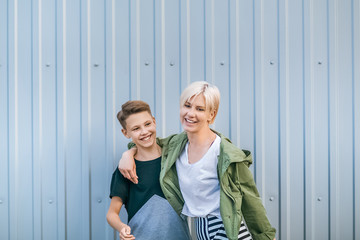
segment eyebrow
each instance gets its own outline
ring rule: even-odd
[[[201,105],[197,105],[194,107],[198,107],[205,108],[206,110],[206,106]],[[187,101],[183,104],[188,104],[192,105],[194,104],[188,101]]]

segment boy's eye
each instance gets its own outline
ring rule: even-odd
[[[147,126],[151,125],[151,123],[149,122],[144,125]]]
[[[204,111],[206,110],[202,108],[198,108],[198,111]]]
[[[134,131],[136,131],[140,129],[137,127],[135,128],[131,129]]]
[[[190,104],[186,103],[183,105],[187,108],[190,108],[192,106]]]

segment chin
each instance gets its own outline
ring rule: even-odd
[[[154,139],[150,140],[150,141],[146,143],[142,143],[141,146],[145,148],[152,147],[155,143],[156,145],[156,141],[157,140]]]
[[[186,127],[183,126],[184,131],[185,131],[189,133],[191,133],[196,132],[196,128],[185,126]]]

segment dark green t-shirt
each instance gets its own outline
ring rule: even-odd
[[[126,209],[128,214],[128,221],[132,220],[131,219],[142,206],[155,194],[161,197],[165,198],[165,197],[161,189],[159,179],[161,167],[161,157],[153,160],[145,161],[141,161],[135,160],[136,167],[136,171],[138,176],[138,184],[134,184],[130,181],[122,176],[118,168],[113,172],[110,190],[110,198],[117,196],[121,198]]]

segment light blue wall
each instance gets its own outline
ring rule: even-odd
[[[206,80],[217,85],[222,93],[220,112],[213,127],[231,138],[237,146],[252,150],[255,164],[251,167],[271,222],[277,229],[277,239],[360,239],[360,0],[230,0],[226,1],[214,0],[126,0],[0,0],[0,239],[114,239],[115,234],[106,222],[105,217],[109,203],[108,195],[111,175],[128,140],[122,136],[115,116],[122,103],[130,99],[142,99],[151,105],[158,124],[158,135],[163,136],[180,132],[178,100],[181,92],[190,81]]]

